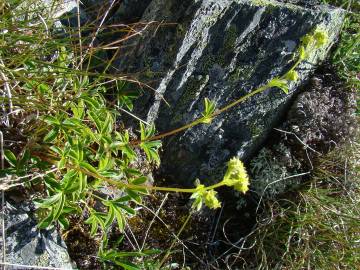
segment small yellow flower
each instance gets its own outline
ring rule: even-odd
[[[292,70],[288,72],[287,72],[285,76],[286,79],[290,81],[297,81],[299,77],[297,72],[293,70]]]
[[[221,207],[221,203],[220,202],[217,198],[216,196],[217,192],[213,190],[206,190],[205,186],[197,182],[196,191],[192,194],[191,198],[195,200],[194,201],[192,205],[192,208],[198,211],[201,209],[203,203],[205,203],[205,205],[211,209],[215,209]]]
[[[328,36],[326,32],[322,30],[316,30],[314,34],[314,38],[316,43],[315,44],[316,47],[318,48],[323,46],[327,44],[328,42]]]
[[[305,60],[307,58],[307,54],[304,46],[302,44],[299,48],[299,59],[301,60]]]
[[[217,192],[213,190],[208,190],[210,191],[206,191],[204,195],[204,199],[205,205],[209,207],[211,209],[215,209],[221,207],[221,203],[219,201],[216,196]]]
[[[211,117],[207,117],[205,116],[201,118],[200,121],[202,123],[206,124],[210,124],[212,122],[213,118]]]
[[[224,185],[229,186],[234,186],[235,189],[240,192],[245,193],[248,191],[249,182],[249,178],[245,169],[244,165],[240,159],[233,157],[228,163],[228,168],[222,181]]]
[[[239,182],[234,185],[234,189],[238,191],[243,193],[244,195],[249,189],[249,182],[247,178],[246,180],[245,180],[241,182]]]
[[[301,39],[302,44],[306,47],[310,46],[314,41],[314,39],[313,35],[308,34],[303,37]]]

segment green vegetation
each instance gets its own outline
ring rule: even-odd
[[[204,204],[212,209],[222,206],[216,195],[216,188],[227,186],[244,193],[248,190],[249,180],[242,162],[235,158],[230,160],[225,176],[216,184],[206,187],[199,182],[191,189],[152,186],[145,172],[147,168],[139,167],[136,161],[146,156],[148,167],[159,166],[160,160],[158,152],[161,146],[161,139],[200,124],[208,124],[216,117],[247,99],[270,88],[279,88],[287,94],[289,82],[298,80],[296,68],[312,52],[327,42],[327,34],[318,29],[304,37],[296,54],[297,59],[291,69],[282,76],[271,79],[268,83],[222,108],[216,109],[216,104],[208,99],[204,100],[204,110],[201,117],[183,127],[161,134],[156,134],[155,126],[140,121],[138,131],[134,134],[120,124],[120,111],[131,114],[133,95],[128,89],[132,87],[132,80],[114,75],[107,71],[116,57],[116,53],[109,59],[101,59],[102,47],[94,47],[97,30],[90,37],[83,37],[83,28],[57,26],[57,19],[52,16],[56,13],[57,6],[40,6],[36,0],[24,7],[23,1],[14,1],[0,4],[0,77],[4,90],[4,95],[0,97],[3,107],[2,121],[4,128],[0,134],[5,138],[3,159],[7,160],[0,172],[2,191],[21,185],[33,190],[37,186],[41,187],[39,192],[33,193],[31,198],[38,208],[39,228],[47,228],[59,224],[64,230],[68,229],[73,216],[90,227],[90,234],[101,242],[98,257],[104,262],[110,262],[125,269],[159,269],[164,265],[177,238],[161,259],[155,262],[144,261],[137,264],[131,258],[157,256],[161,251],[144,249],[134,252],[120,251],[108,248],[108,234],[115,223],[120,234],[125,231],[127,219],[137,214],[137,207],[142,204],[142,199],[152,191],[179,192],[191,193],[193,211],[200,210]],[[304,218],[298,221],[298,215],[316,214],[320,208],[324,211],[323,205],[307,205],[311,202],[330,203],[332,194],[327,187],[323,189],[311,189],[303,194],[307,206],[294,209],[279,210],[289,219],[282,219],[281,233],[277,233],[279,239],[295,239],[299,234],[288,236],[287,231],[297,224],[308,231],[312,228]],[[351,23],[346,28],[350,36],[344,36],[343,41],[334,55],[335,62],[344,75],[349,74],[344,67],[355,72],[359,63],[343,52],[352,49],[355,53],[359,42],[359,35],[354,46],[352,35],[353,27]],[[330,208],[329,212],[324,212],[324,220],[318,227],[328,229],[325,241],[330,241],[340,232],[333,228],[334,211],[348,227],[350,231],[354,230],[356,222],[350,217],[355,214],[340,205],[336,209]],[[108,187],[116,188],[119,196],[113,198],[98,195],[98,191]],[[296,252],[299,265],[304,261],[300,251],[287,245],[288,250]],[[339,245],[352,244],[346,238],[339,238],[333,250]],[[194,212],[190,212],[177,235],[179,237]],[[290,254],[282,256],[284,265],[295,257]],[[351,258],[350,250],[344,249],[344,258]],[[358,263],[357,260],[344,259],[344,264]],[[343,196],[344,204],[355,198]],[[264,241],[259,252],[265,252],[266,248]],[[295,220],[295,225],[287,225],[288,220]],[[100,73],[94,64],[103,66]],[[357,235],[349,234],[351,240]],[[274,233],[279,228],[270,228]],[[268,258],[267,265],[273,265]],[[332,255],[336,261],[341,259]],[[316,240],[310,247],[314,248]]]
[[[360,80],[359,76],[360,70],[360,33],[359,29],[360,21],[360,5],[359,1],[351,0],[325,0],[323,2],[344,8],[348,11],[343,27],[338,44],[332,56],[332,63],[336,66],[338,73],[347,83],[349,88],[353,88],[357,89],[359,97],[360,91]],[[358,113],[360,113],[360,99],[358,98]]]

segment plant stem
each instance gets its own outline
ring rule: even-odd
[[[120,182],[111,179],[103,176],[96,173],[91,172],[82,168],[73,166],[74,165],[67,164],[66,166],[67,168],[77,170],[87,175],[106,182],[119,188],[140,189],[144,189],[154,191],[178,192],[187,193],[193,193],[197,191],[197,189],[195,188],[175,188],[167,187],[149,186],[137,185]],[[220,187],[224,185],[223,182],[219,182],[219,183],[206,187],[205,186],[205,190],[209,190],[214,189]]]
[[[175,238],[172,242],[170,246],[165,255],[157,267],[157,270],[160,270],[162,265],[165,263],[170,254],[172,249],[179,238],[179,237],[185,228],[189,221],[192,215],[192,214],[191,210],[190,212],[186,219]]]

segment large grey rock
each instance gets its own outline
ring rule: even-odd
[[[210,125],[199,125],[164,141],[161,171],[163,175],[182,184],[191,185],[196,177],[210,182],[217,180],[222,176],[225,163],[234,155],[246,160],[259,148],[269,132],[281,119],[291,98],[297,91],[298,85],[305,81],[315,65],[325,57],[330,46],[337,37],[344,15],[343,10],[322,6],[307,8],[291,4],[272,1],[210,0],[153,0],[144,14],[142,21],[158,21],[175,24],[156,27],[143,34],[138,40],[132,41],[130,49],[123,51],[123,57],[119,59],[118,66],[121,71],[144,73],[138,80],[148,83],[156,89],[156,95],[150,90],[146,90],[137,103],[135,113],[150,122],[155,122],[159,131],[167,131],[188,123],[200,116],[203,109],[203,101],[205,97],[214,100],[220,108],[262,85],[272,78],[284,74],[293,63],[293,55],[302,37],[318,26],[328,31],[330,41],[327,46],[311,54],[309,61],[299,65],[300,81],[291,85],[289,96],[276,89],[267,91],[250,99],[216,118]],[[170,107],[163,102],[163,98],[169,103]]]
[[[116,23],[123,22],[134,22],[140,20],[144,12],[149,5],[151,1],[152,0],[124,0],[120,3],[119,7],[116,12],[112,17],[112,21]]]
[[[40,230],[36,228],[37,222],[34,216],[34,210],[31,204],[24,203],[13,205],[8,202],[7,201],[5,209],[5,231],[6,239],[5,243],[6,247],[6,263],[21,265],[47,267],[53,267],[65,269],[73,269],[73,267],[64,242],[56,229],[48,230]],[[24,266],[17,266],[10,269],[24,269]]]

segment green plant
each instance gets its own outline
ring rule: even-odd
[[[347,84],[349,88],[360,89],[360,80],[359,76],[360,68],[360,32],[359,28],[360,20],[360,6],[359,1],[351,0],[324,0],[326,3],[341,7],[347,11],[342,31],[341,32],[339,41],[335,50],[332,54],[331,61],[335,66],[339,75]],[[360,114],[360,107],[359,90],[357,90],[357,113]]]
[[[303,39],[298,51],[298,59],[287,73],[271,80],[265,85],[220,109],[216,109],[215,103],[205,98],[203,116],[180,128],[163,134],[155,135],[155,127],[140,122],[138,135],[140,139],[134,138],[125,127],[121,127],[118,122],[120,115],[114,104],[124,109],[132,109],[133,95],[123,92],[125,78],[120,78],[106,72],[107,68],[101,73],[96,73],[91,65],[99,49],[91,47],[92,43],[82,38],[80,29],[65,29],[65,33],[59,35],[55,26],[56,19],[50,17],[44,18],[37,12],[48,7],[37,7],[29,11],[24,8],[18,0],[1,6],[1,21],[0,60],[0,71],[5,87],[13,90],[0,100],[9,105],[4,108],[6,112],[5,122],[8,134],[17,134],[19,126],[22,127],[18,147],[14,150],[7,149],[4,154],[9,167],[1,172],[1,176],[12,175],[17,180],[8,182],[8,186],[27,183],[29,187],[35,180],[44,184],[43,194],[33,200],[38,208],[39,228],[46,228],[58,223],[65,229],[70,225],[68,217],[76,213],[90,228],[91,236],[101,235],[103,245],[99,252],[100,257],[105,261],[109,260],[126,269],[138,269],[138,267],[123,258],[128,257],[150,255],[145,253],[126,253],[106,249],[106,235],[112,225],[116,223],[120,232],[124,231],[127,218],[136,214],[136,204],[141,203],[143,196],[154,190],[163,191],[192,193],[193,210],[199,210],[204,204],[210,208],[218,208],[221,204],[217,198],[215,189],[222,186],[230,186],[243,193],[247,191],[249,182],[244,166],[239,159],[230,159],[227,173],[219,183],[206,187],[198,181],[195,188],[190,189],[152,186],[147,183],[148,179],[135,164],[135,160],[144,154],[150,163],[159,165],[160,161],[158,151],[161,146],[161,138],[174,134],[200,124],[210,124],[213,118],[230,109],[247,99],[272,87],[277,87],[288,93],[288,83],[297,79],[296,67],[306,58],[310,52],[326,42],[326,34],[318,29]],[[115,198],[99,196],[96,192],[105,186],[116,187],[121,193]],[[106,85],[114,82],[121,92],[115,102],[105,97],[108,93]],[[95,201],[101,204],[101,211],[94,206]],[[41,171],[33,176],[30,171]],[[106,66],[111,65],[112,58]]]

